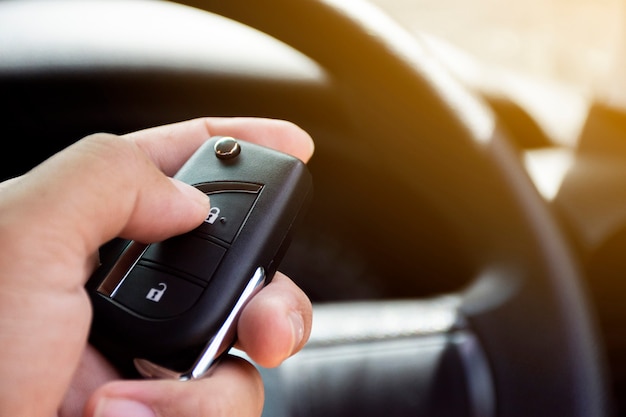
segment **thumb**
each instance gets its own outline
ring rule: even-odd
[[[69,384],[86,342],[91,315],[89,302],[83,286],[93,267],[92,256],[101,244],[118,235],[137,240],[155,240],[186,231],[201,223],[208,213],[209,204],[206,196],[192,187],[170,179],[159,170],[141,149],[131,140],[100,134],[83,139],[51,158],[23,176],[0,187],[0,352],[0,380],[6,381],[0,385],[0,415],[50,415],[56,410]],[[52,376],[55,383],[49,384]]]

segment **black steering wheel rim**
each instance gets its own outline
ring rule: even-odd
[[[418,42],[370,5],[338,0],[271,0],[261,3],[243,1],[191,0],[180,3],[229,17],[263,31],[290,45],[318,62],[331,74],[342,95],[350,104],[355,122],[370,132],[371,143],[353,142],[349,146],[366,148],[365,154],[403,178],[412,179],[418,177],[438,183],[420,187],[449,217],[458,219],[458,226],[474,249],[475,258],[480,267],[474,285],[464,294],[460,311],[486,351],[495,386],[497,416],[557,415],[578,416],[603,416],[609,412],[603,358],[591,311],[585,298],[580,271],[555,221],[524,172],[518,154],[499,127],[496,118],[481,101],[450,78]]]

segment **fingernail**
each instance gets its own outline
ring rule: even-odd
[[[197,202],[203,206],[208,210],[210,203],[208,195],[194,187],[181,181],[176,179],[172,179],[173,184],[183,193],[191,199]]]
[[[107,398],[100,401],[93,416],[96,417],[156,417],[155,412],[149,407],[144,404],[132,400],[126,399]]]
[[[296,348],[300,345],[303,339],[304,335],[304,322],[302,316],[298,313],[294,311],[289,313],[289,319],[291,324],[293,337],[293,343],[291,352],[293,353]]]

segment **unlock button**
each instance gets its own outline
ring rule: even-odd
[[[189,309],[198,299],[203,291],[202,287],[180,277],[163,272],[157,269],[140,265],[136,265],[112,296],[114,300],[143,316],[151,318],[169,318],[180,314]]]
[[[166,283],[161,282],[158,284],[158,288],[151,288],[146,296],[146,299],[159,303],[167,287]]]

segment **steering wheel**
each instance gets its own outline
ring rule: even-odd
[[[266,414],[276,416],[515,416],[606,416],[610,410],[602,346],[583,286],[581,272],[560,229],[523,169],[519,155],[488,106],[454,80],[422,43],[373,6],[357,1],[333,0],[187,0],[179,3],[230,18],[270,35],[310,59],[324,82],[303,95],[312,101],[298,101],[254,84],[259,99],[238,103],[229,97],[229,88],[246,88],[247,78],[228,77],[228,69],[219,77],[223,94],[215,98],[215,113],[288,117],[309,130],[316,141],[316,152],[311,164],[316,196],[307,220],[284,261],[284,269],[310,293],[314,303],[314,333],[305,350],[274,370],[263,370],[267,388]],[[11,75],[9,96],[23,96],[25,87]],[[116,71],[106,68],[90,75],[105,78]],[[159,121],[156,112],[144,117],[146,124]],[[170,117],[195,116],[181,111]],[[176,97],[175,104],[183,102],[182,94]],[[20,117],[16,111],[5,118]]]

